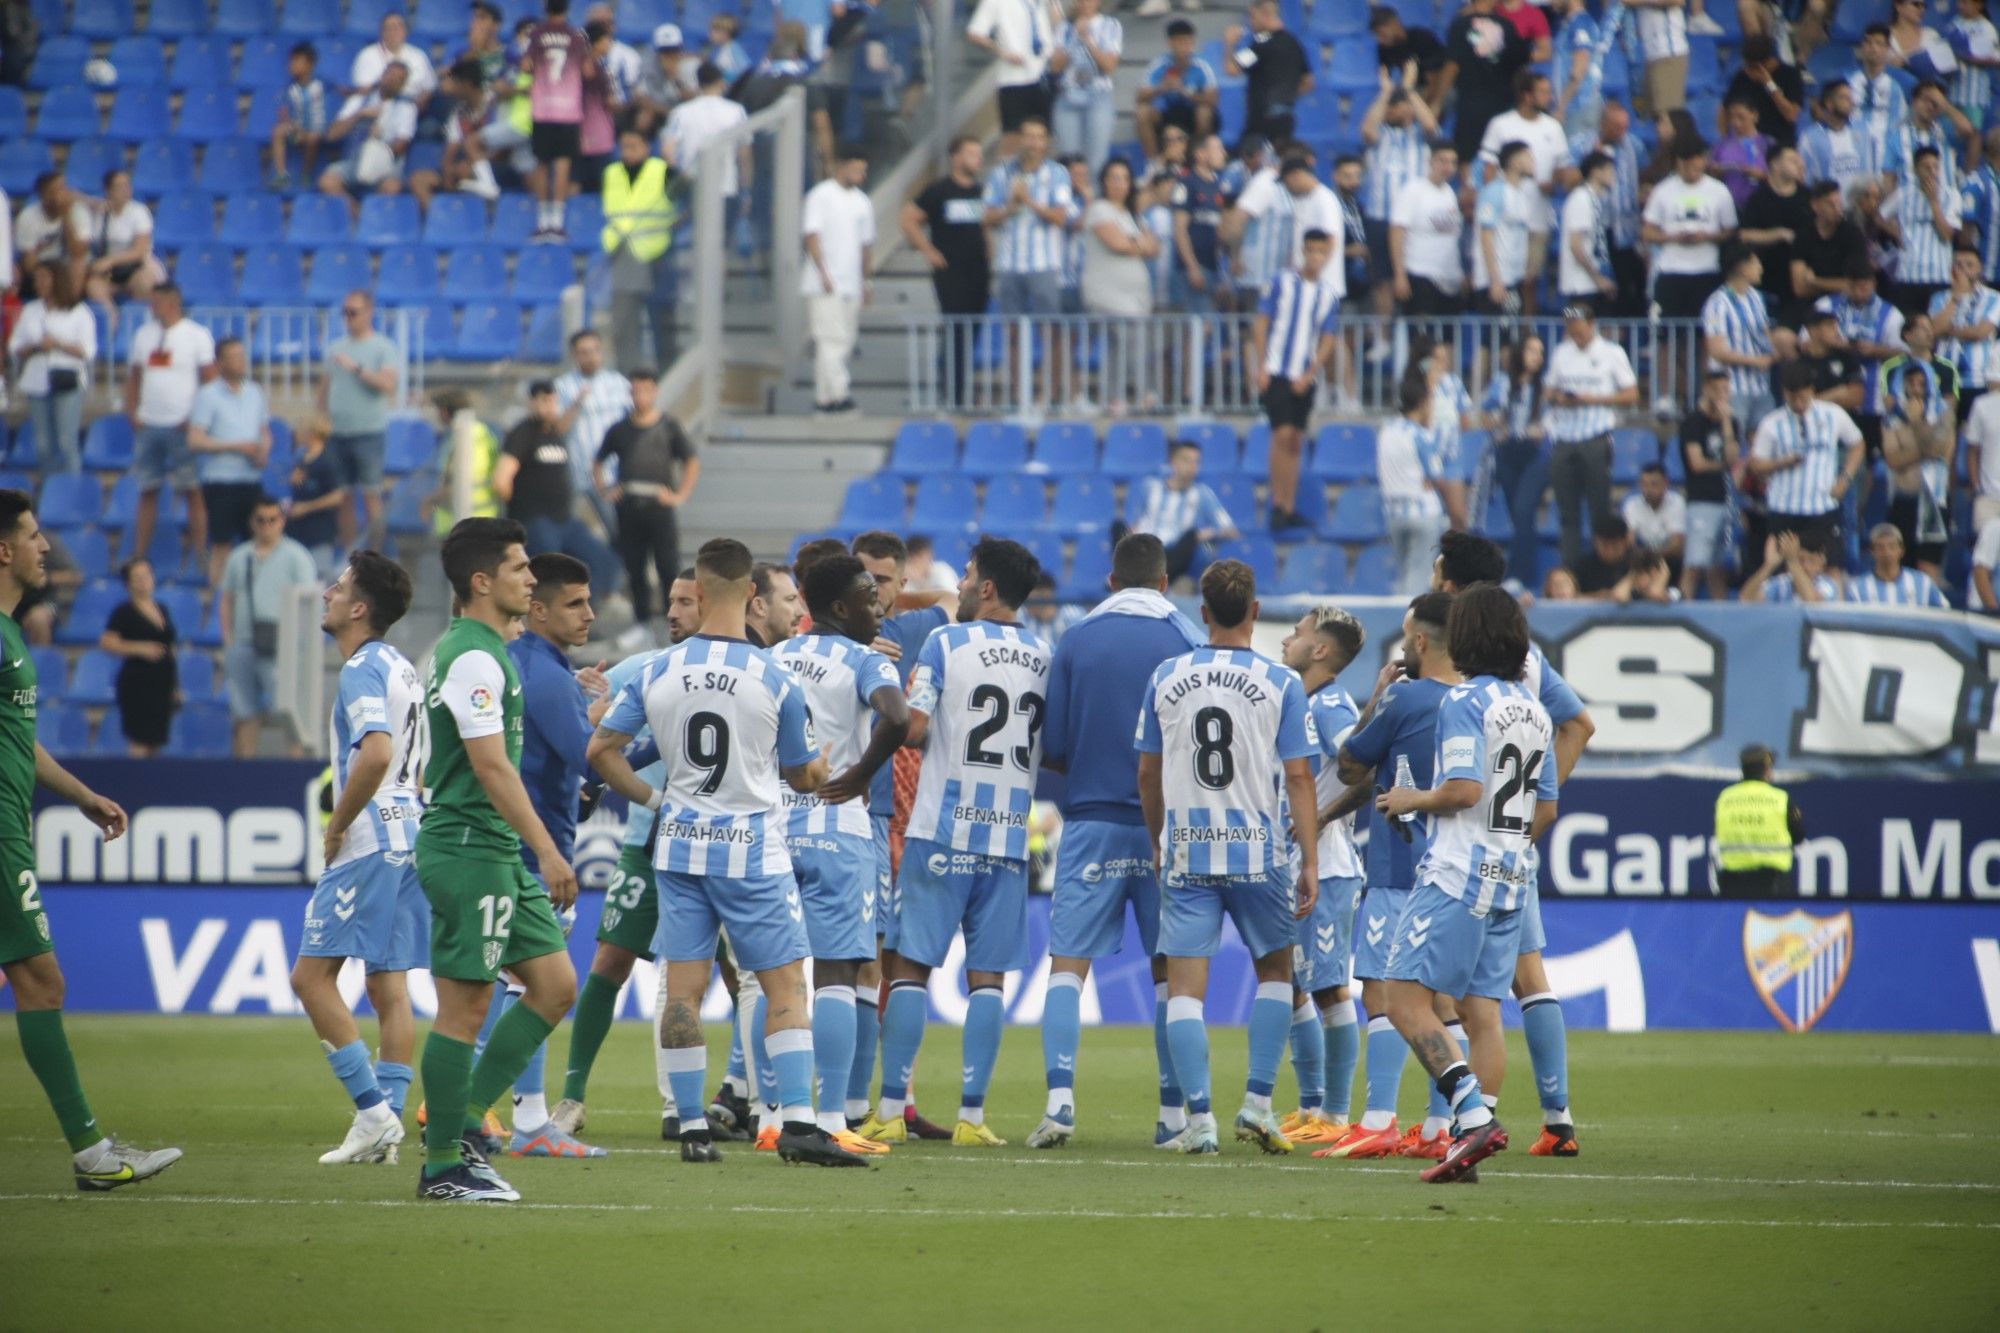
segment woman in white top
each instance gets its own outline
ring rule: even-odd
[[[133,198],[130,172],[115,168],[104,177],[104,197],[93,208],[90,254],[85,293],[92,302],[109,305],[117,297],[133,300],[146,300],[155,285],[166,279],[165,269],[153,251],[154,220],[149,209]]]
[[[69,266],[44,263],[34,271],[37,299],[22,307],[8,342],[8,352],[16,363],[18,387],[29,404],[29,418],[34,427],[40,469],[45,472],[76,472],[81,470],[80,443],[82,405],[97,347],[95,321],[88,307],[80,302]]]
[[[1101,170],[1108,156],[1116,116],[1113,77],[1122,53],[1122,26],[1117,19],[1101,14],[1101,0],[1074,0],[1071,19],[1057,33],[1057,49],[1050,54],[1049,71],[1055,78],[1055,98],[1052,115],[1055,141],[1069,151],[1081,152],[1093,173]]]
[[[1140,377],[1143,326],[1123,324],[1125,320],[1143,320],[1153,312],[1153,285],[1148,263],[1160,253],[1160,239],[1140,221],[1139,212],[1148,204],[1144,192],[1136,190],[1131,169],[1123,159],[1108,160],[1099,174],[1099,197],[1089,207],[1083,218],[1084,248],[1081,288],[1083,308],[1088,315],[1117,317],[1104,350],[1103,381],[1113,411],[1122,410],[1128,383]]]

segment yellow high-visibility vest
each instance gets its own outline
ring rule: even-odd
[[[475,421],[472,432],[470,489],[471,509],[469,517],[497,517],[501,509],[491,487],[491,480],[500,450],[500,442],[492,429],[483,421]],[[433,515],[434,533],[440,537],[447,535],[457,520],[449,505],[438,506]]]
[[[1725,788],[1716,799],[1715,828],[1718,867],[1725,872],[1770,869],[1789,871],[1793,864],[1793,848],[1788,817],[1790,803],[1786,792],[1762,780],[1746,780]]]
[[[601,232],[601,247],[606,254],[613,254],[623,245],[628,245],[633,257],[648,264],[660,258],[669,248],[675,212],[667,189],[667,164],[659,158],[649,158],[634,175],[621,160],[611,163],[603,173],[602,203],[605,222]]]

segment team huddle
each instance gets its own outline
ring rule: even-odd
[[[1402,645],[1360,707],[1339,680],[1364,648],[1359,622],[1334,606],[1307,612],[1275,661],[1252,650],[1257,588],[1247,565],[1218,561],[1201,577],[1203,631],[1167,601],[1166,550],[1147,534],[1117,544],[1108,597],[1051,649],[1017,619],[1041,572],[1025,547],[990,536],[975,547],[955,595],[905,591],[902,542],[887,532],[808,544],[790,568],[755,563],[741,542],[711,540],[670,590],[670,647],[578,673],[568,662],[592,623],[588,569],[560,553],[529,558],[517,523],[480,517],[457,524],[440,553],[456,614],[422,671],[383,640],[411,603],[410,575],[385,556],[358,550],[324,596],[324,628],[345,658],[332,715],[333,804],[293,982],[355,1116],[325,1164],[397,1161],[416,1046],[405,974],[428,965],[438,1011],[421,1053],[422,1199],[516,1201],[497,1156],[602,1157],[582,1140],[589,1075],[637,959],[663,963],[656,1060],[665,1136],[691,1164],[721,1161],[720,1141],[749,1138],[787,1162],[859,1168],[915,1135],[944,1136],[915,1113],[912,1084],[925,1031],[928,982],[962,936],[967,992],[955,1145],[1002,1146],[984,1106],[1002,1041],[1004,976],[1028,967],[1029,816],[1041,768],[1065,779],[1042,1034],[1049,1102],[1027,1145],[1053,1149],[1076,1135],[1081,998],[1091,962],[1120,950],[1129,911],[1156,978],[1157,1148],[1201,1155],[1219,1151],[1203,1002],[1225,915],[1255,962],[1248,1075],[1233,1134],[1271,1153],[1431,1159],[1424,1180],[1468,1180],[1508,1139],[1492,1110],[1504,1071],[1500,1000],[1520,997],[1543,1111],[1536,1155],[1575,1155],[1561,1012],[1542,972],[1535,843],[1592,728],[1578,698],[1533,648],[1494,544],[1456,531],[1441,542],[1432,591],[1410,604]],[[569,958],[575,830],[608,788],[632,809],[582,987]],[[180,1154],[122,1148],[76,1120],[59,1062],[29,1055],[72,1142],[79,1188],[110,1188],[159,1173]],[[55,968],[38,902],[7,896],[0,938],[25,1016]],[[718,965],[738,1011],[725,1080],[709,1101],[701,1006]],[[34,520],[24,504],[0,547],[0,594],[33,584]],[[336,983],[345,959],[361,959],[382,1033],[373,1061]],[[905,749],[921,755],[900,858],[891,866],[892,760]],[[1435,1087],[1424,1124],[1397,1131],[1397,1087],[1412,1050]],[[124,816],[35,750],[35,775],[120,834]],[[543,1086],[543,1046],[573,1009],[566,1079],[553,1109]],[[1366,1009],[1367,1111],[1345,1115],[1363,1043],[1352,983]],[[1300,1108],[1280,1120],[1271,1094],[1289,1043]],[[26,841],[26,796],[0,838]],[[1374,832],[1359,848],[1354,817],[1367,804]],[[492,1111],[512,1087],[512,1137]]]

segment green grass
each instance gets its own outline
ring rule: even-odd
[[[75,1195],[51,1115],[8,1041],[0,1049],[0,1327],[23,1329],[536,1325],[643,1321],[653,1327],[1227,1327],[1356,1329],[1383,1318],[1485,1329],[1618,1327],[1993,1328],[2000,1317],[2000,1171],[1991,1111],[2000,1098],[2000,1046],[1986,1038],[1673,1034],[1572,1036],[1573,1085],[1584,1155],[1568,1163],[1525,1156],[1534,1128],[1524,1050],[1502,1113],[1520,1133],[1477,1187],[1423,1187],[1412,1164],[1268,1159],[1229,1141],[1220,1160],[1192,1161],[1151,1151],[1151,1034],[1110,1028],[1085,1035],[1080,1138],[1057,1153],[909,1145],[868,1173],[795,1170],[738,1147],[720,1167],[685,1168],[659,1139],[646,1030],[620,1023],[597,1066],[587,1137],[614,1150],[607,1161],[504,1163],[527,1202],[507,1209],[419,1206],[413,1166],[320,1168],[314,1158],[345,1132],[343,1101],[301,1020],[72,1018],[70,1027],[94,1107],[108,1126],[145,1144],[181,1143],[188,1157],[162,1179],[107,1196]],[[1038,1116],[1043,1094],[1036,1032],[1010,1030],[990,1105],[996,1128],[1017,1145]],[[933,1029],[920,1090],[932,1118],[948,1117],[957,1033]],[[1215,1033],[1219,1088],[1241,1077],[1242,1032]],[[1420,1111],[1421,1077],[1404,1079],[1405,1115]]]

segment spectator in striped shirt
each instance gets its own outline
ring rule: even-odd
[[[1930,394],[1923,376],[1905,376],[1894,409],[1885,422],[1881,460],[1890,474],[1885,519],[1900,532],[1898,558],[1906,548],[1913,563],[1934,577],[1940,574],[1949,533],[1947,497],[1957,446],[1958,418],[1948,400]]]
[[[1881,364],[1903,350],[1904,313],[1878,294],[1877,274],[1865,255],[1853,255],[1847,270],[1848,289],[1845,295],[1822,298],[1819,304],[1833,312],[1841,337],[1860,362],[1863,392],[1861,408],[1856,418],[1871,451],[1880,451],[1882,420],[1880,381]]]
[[[1407,184],[1427,177],[1431,154],[1430,139],[1438,133],[1438,121],[1428,104],[1410,90],[1418,74],[1414,58],[1402,71],[1403,86],[1398,86],[1387,68],[1380,68],[1378,90],[1363,119],[1361,133],[1366,149],[1366,177],[1362,213],[1368,260],[1368,276],[1376,315],[1386,319],[1394,309],[1393,267],[1389,250],[1389,225],[1395,202]]]
[[[1926,145],[1938,150],[1942,177],[1946,183],[1956,188],[1960,174],[1958,144],[1974,138],[1976,130],[1964,113],[1950,103],[1943,86],[1936,83],[1923,83],[1910,98],[1908,117],[1903,124],[1891,127],[1885,139],[1880,164],[1887,186],[1908,182],[1915,174],[1915,154]]]
[[[1953,361],[1960,373],[1961,407],[1967,410],[1986,389],[1989,365],[1994,364],[1995,335],[2000,329],[2000,292],[1982,283],[1980,260],[1976,249],[1962,246],[1954,252],[1950,286],[1933,297],[1929,308],[1940,354]]]
[[[1920,568],[1905,568],[1904,563],[1905,544],[1902,533],[1894,523],[1883,522],[1870,530],[1870,568],[1867,572],[1848,578],[1844,598],[1850,603],[1944,609],[1950,608],[1932,573]]]
[[[1986,0],[1957,0],[1957,15],[1946,24],[1942,32],[1959,66],[1952,87],[1952,100],[1965,109],[1975,124],[1985,125],[1991,94],[1992,69],[2000,65],[2000,33],[1988,18]]]
[[[1211,487],[1198,479],[1203,455],[1198,443],[1183,438],[1169,448],[1170,475],[1165,478],[1148,478],[1135,488],[1129,528],[1121,524],[1113,534],[1114,546],[1129,532],[1146,533],[1158,537],[1166,549],[1169,581],[1187,574],[1198,578],[1207,561],[1207,549],[1215,542],[1237,537],[1236,524]]]
[[[1215,114],[1219,93],[1215,70],[1196,54],[1196,31],[1189,19],[1175,18],[1165,26],[1168,51],[1155,59],[1148,69],[1137,96],[1135,123],[1141,144],[1149,160],[1159,154],[1158,135],[1166,125],[1176,125],[1194,139],[1216,128]]]
[[[595,497],[593,467],[607,432],[633,409],[629,382],[623,374],[606,366],[600,337],[586,328],[572,335],[569,346],[574,368],[559,376],[553,385],[560,414],[558,422],[570,454],[573,486],[577,494]]]
[[[1938,150],[1927,145],[1917,148],[1913,157],[1913,177],[1900,185],[1882,207],[1885,217],[1892,222],[1901,247],[1895,303],[1906,308],[1928,308],[1936,295],[1950,284],[1953,252],[1961,215],[1960,192],[1943,179]]]
[[[1223,242],[1233,250],[1233,272],[1238,293],[1237,308],[1249,308],[1290,261],[1293,198],[1281,183],[1279,166],[1292,147],[1286,144],[1280,151],[1263,154],[1263,164],[1254,171],[1225,212],[1222,230]]]
[[[1252,329],[1257,384],[1270,426],[1270,482],[1271,528],[1278,533],[1311,524],[1295,512],[1304,428],[1313,408],[1319,372],[1334,351],[1336,322],[1343,291],[1332,268],[1335,240],[1329,232],[1315,227],[1301,237],[1302,264],[1279,274],[1261,301]]]
[[[1837,182],[1843,195],[1862,180],[1881,176],[1880,139],[1872,133],[1866,121],[1855,119],[1856,95],[1852,83],[1836,82],[1825,85],[1820,93],[1818,119],[1801,129],[1797,145],[1803,162],[1805,182],[1810,185],[1827,179]]]
[[[1816,544],[1830,545],[1838,536],[1841,503],[1861,466],[1866,448],[1858,428],[1845,409],[1816,398],[1814,372],[1804,361],[1793,361],[1780,372],[1785,403],[1767,415],[1757,427],[1748,463],[1750,472],[1764,481],[1768,531],[1773,534],[1796,533]]]
[[[994,232],[995,293],[1000,313],[1008,315],[1052,315],[1059,312],[1060,271],[1063,265],[1065,232],[1077,214],[1068,171],[1049,157],[1050,136],[1047,123],[1032,117],[1019,126],[1020,155],[1002,162],[989,174],[985,202],[987,226]]]
[[[1413,596],[1429,588],[1436,545],[1447,526],[1439,491],[1444,473],[1429,426],[1433,400],[1421,373],[1405,375],[1397,389],[1400,416],[1384,424],[1377,433],[1376,452],[1384,515],[1396,572],[1391,591],[1398,596]]]
[[[1901,86],[1888,72],[1889,54],[1889,30],[1885,24],[1870,24],[1854,53],[1860,67],[1847,75],[1847,83],[1853,91],[1854,110],[1873,141],[1878,165],[1884,161],[1883,154],[1891,128],[1902,125],[1909,114],[1908,99]]]
[[[1113,76],[1122,55],[1123,31],[1119,21],[1100,12],[1101,0],[1075,0],[1073,16],[1059,28],[1049,66],[1057,90],[1052,111],[1057,142],[1067,149],[1083,153],[1093,173],[1101,169],[1108,155],[1116,115]]]
[[[1641,225],[1641,173],[1640,146],[1631,131],[1631,113],[1622,102],[1610,101],[1604,106],[1593,150],[1610,157],[1614,171],[1609,198],[1609,230],[1612,271],[1617,283],[1617,296],[1604,306],[1605,312],[1621,318],[1641,314],[1646,300],[1646,265],[1639,248]]]
[[[1981,164],[1976,171],[1968,173],[1960,188],[1963,223],[1969,228],[1981,256],[1984,280],[1990,284],[2000,280],[2000,171],[1995,168],[2000,161],[2000,125],[1986,130]]]
[[[1704,302],[1701,315],[1708,368],[1728,371],[1738,437],[1746,437],[1775,403],[1770,390],[1770,372],[1777,359],[1765,297],[1757,287],[1762,275],[1762,262],[1754,249],[1737,243],[1724,254],[1726,281]]]
[[[1823,604],[1841,601],[1840,583],[1827,570],[1826,546],[1821,539],[1802,535],[1795,531],[1782,531],[1766,537],[1764,562],[1746,582],[1741,591],[1741,600],[1746,603],[1786,604],[1790,603]]]

